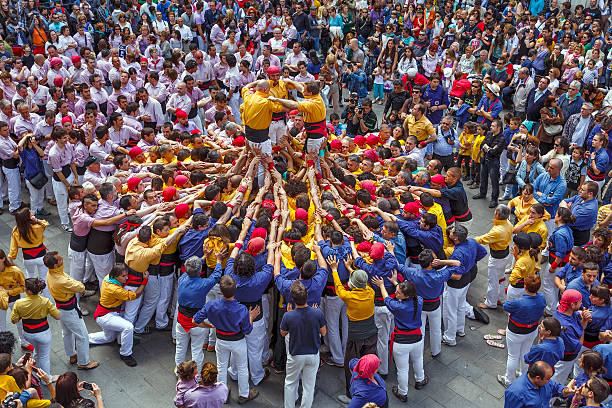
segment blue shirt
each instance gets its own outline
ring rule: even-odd
[[[298,280],[303,283],[307,290],[308,294],[307,303],[311,306],[315,304],[319,305],[321,302],[321,296],[328,277],[328,270],[318,267],[316,273],[309,279],[305,280],[301,279]],[[290,292],[290,285],[297,279],[291,279],[281,275],[277,275],[274,279],[276,285],[283,298],[284,304],[292,303],[292,298]]]
[[[582,276],[582,271],[583,267],[579,266],[578,268],[574,268],[571,264],[568,263],[562,267],[558,268],[559,272],[556,273],[556,276],[560,278],[565,280],[565,284],[566,286],[575,279]]]
[[[446,105],[448,106],[450,102],[449,101],[448,94],[440,84],[438,86],[435,90],[432,89],[430,84],[428,84],[425,89],[423,93],[423,99],[425,102],[429,101],[431,107],[435,106]],[[432,124],[436,125],[441,121],[444,110],[437,110],[433,112],[428,111],[426,116]]]
[[[549,403],[551,398],[562,395],[563,385],[551,380],[542,387],[536,387],[528,377],[527,373],[524,373],[511,383],[505,391],[505,399],[504,408],[549,408]]]
[[[417,295],[427,300],[432,300],[438,298],[442,295],[444,288],[444,283],[450,278],[451,274],[449,268],[443,268],[439,270],[431,269],[426,270],[419,266],[410,268],[403,265],[399,265],[398,270],[405,278],[407,280],[411,281],[416,285]]]
[[[455,140],[458,140],[452,127],[448,132],[443,132],[440,126],[437,131],[437,139],[434,143],[433,148],[433,153],[443,157],[452,155],[454,146]],[[452,143],[448,143],[447,138],[451,140]],[[434,114],[438,112],[436,111]]]
[[[509,300],[503,304],[503,309],[510,314],[509,318],[516,323],[529,325],[530,324],[537,323],[542,317],[546,304],[545,296],[541,293],[537,293],[535,296],[524,294],[522,297]]]
[[[220,298],[208,302],[194,315],[193,319],[196,324],[203,322],[206,318],[218,330],[229,333],[242,333],[246,335],[250,334],[253,328],[250,319],[248,309],[236,300],[228,300],[224,298]]]
[[[598,337],[599,332],[602,332],[608,329],[607,325],[608,325],[610,317],[610,312],[611,310],[610,305],[596,306],[591,304],[589,308],[591,312],[591,316],[592,320],[588,324],[585,330],[585,338],[587,333],[588,334],[593,337]]]
[[[582,306],[585,308],[589,308],[591,305],[590,296],[590,292],[591,286],[587,286],[582,277],[573,280],[573,281],[566,285],[566,289],[572,289],[576,290],[580,292],[582,296]],[[593,285],[597,285],[600,283],[596,279]]]
[[[607,132],[602,131],[601,124],[596,124],[593,128],[587,139],[586,144],[587,151],[588,150],[592,150],[592,142],[594,135],[598,134],[599,133],[605,133]],[[609,159],[612,160],[612,145],[608,144],[607,151]],[[609,139],[610,140],[612,140],[612,127],[607,133]]]
[[[574,241],[573,234],[570,227],[567,225],[562,225],[557,227],[549,237],[549,252],[562,259],[570,252],[574,245]]]
[[[329,241],[322,240],[317,243],[321,250],[322,255],[326,259],[333,255],[339,261],[338,268],[338,273],[339,277],[342,282],[347,282],[349,277],[349,273],[345,266],[343,261],[347,259],[347,258],[352,252],[348,239],[345,236],[342,245],[335,246],[331,245]],[[329,277],[331,278],[331,273]]]
[[[603,177],[605,178],[605,173],[607,170],[608,164],[610,160],[608,154],[604,148],[600,148],[600,149],[596,151],[595,164],[597,168],[600,172],[604,173]],[[592,169],[590,169],[591,161],[589,157],[589,168],[588,173],[592,173]]]
[[[590,230],[595,225],[597,217],[598,207],[597,199],[594,198],[590,200],[584,201],[578,194],[565,200],[568,203],[572,203],[570,209],[572,213],[576,218],[576,222],[572,226],[573,229],[580,231]]]
[[[374,376],[374,380],[379,384],[375,383],[369,379],[359,377],[358,373],[353,371],[359,360],[358,358],[353,358],[349,363],[349,368],[351,371],[351,378],[349,391],[351,395],[351,401],[347,408],[361,408],[366,404],[372,402],[378,406],[382,406],[386,403],[387,399],[386,385],[382,377],[377,372]]]
[[[297,308],[284,314],[280,326],[281,330],[289,332],[289,354],[294,355],[302,355],[317,354],[320,346],[320,329],[326,325],[324,315],[320,309],[308,306]]]
[[[553,339],[543,339],[541,343],[532,346],[529,352],[523,357],[526,364],[530,365],[538,361],[543,361],[547,363],[552,367],[564,356],[564,351],[565,349],[563,341],[559,336]]]
[[[416,309],[412,299],[406,300],[397,300],[387,296],[384,300],[385,304],[394,317],[395,323],[395,327],[402,331],[410,331],[421,327],[422,322],[421,319],[421,314],[423,306],[423,299],[419,296],[417,296]]]
[[[462,264],[459,266],[450,266],[448,268],[452,274],[466,275],[476,264],[476,263],[487,255],[487,251],[485,247],[480,244],[472,238],[468,238],[466,242],[457,244],[452,254],[449,259],[454,260],[459,260]]]
[[[483,95],[477,107],[477,110],[483,109],[484,111],[489,113],[494,119],[498,119],[501,112],[503,108],[501,100],[499,98],[495,98],[493,101],[489,101],[487,97]],[[488,126],[492,123],[483,116],[479,116],[477,120],[478,123],[486,123]]]
[[[204,241],[207,237],[210,230],[215,224],[217,221],[210,217],[208,227],[200,231],[193,229],[188,230],[181,238],[178,245],[180,259],[184,261],[190,257],[193,256],[203,257],[203,245]],[[193,214],[204,213],[202,209],[200,208],[193,211]]]
[[[265,290],[272,279],[273,275],[273,266],[269,264],[264,265],[260,271],[256,271],[252,276],[242,276],[234,274],[234,268],[235,258],[230,257],[227,262],[225,270],[225,274],[231,277],[235,280],[237,287],[235,294],[236,300],[242,303],[251,303],[260,301]]]
[[[565,350],[565,354],[578,354],[582,345],[580,339],[582,336],[584,330],[581,321],[580,315],[578,312],[574,312],[572,316],[569,316],[556,310],[553,315],[561,324],[561,326],[567,328],[567,330],[562,330],[560,336],[564,342]]]
[[[437,254],[441,253],[443,246],[443,233],[441,227],[437,225],[429,230],[421,230],[419,223],[419,219],[409,220],[404,220],[397,218],[397,222],[402,232],[408,237],[416,239],[426,249],[430,249]]]
[[[541,195],[537,194],[534,194],[534,198],[539,202],[543,204],[550,215],[554,218],[559,205],[562,200],[566,190],[566,183],[564,178],[559,175],[553,180],[547,172],[537,177],[534,183],[534,191],[543,193]]]
[[[372,264],[367,263],[364,259],[360,257],[356,258],[354,262],[356,267],[365,271],[370,279],[373,277],[377,276],[381,278],[386,278],[385,283],[385,287],[390,287],[393,285],[388,280],[392,275],[393,271],[398,267],[397,259],[393,255],[386,251],[385,252],[382,259],[374,260]],[[379,288],[376,286],[375,291]]]
[[[206,295],[215,284],[218,283],[222,273],[222,266],[219,262],[215,268],[213,273],[207,278],[203,278],[199,276],[193,277],[189,277],[188,273],[183,273],[178,280],[178,303],[179,305],[191,308],[202,308],[206,301]]]
[[[394,249],[393,254],[396,258],[398,263],[401,265],[405,264],[406,258],[406,241],[403,233],[399,232],[396,236],[388,241],[393,242],[394,244]],[[385,243],[386,240],[380,235],[375,232],[373,239],[378,242]]]
[[[42,171],[43,167],[41,158],[37,151],[33,148],[25,148],[18,153],[24,165],[24,175],[26,179],[30,179],[34,177],[38,173]]]
[[[608,378],[608,379],[612,378],[612,343],[605,344],[599,344],[593,347],[593,351],[595,351],[601,354],[603,358],[604,364],[605,369],[606,367],[606,373],[604,378]]]

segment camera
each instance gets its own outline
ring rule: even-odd
[[[82,389],[93,391],[93,387],[91,383],[85,382],[84,382],[82,386],[84,388]]]
[[[21,393],[17,392],[11,395],[6,397],[2,402],[2,408],[16,408],[17,406],[17,402],[16,402],[20,397]]]
[[[360,115],[363,114],[363,109],[362,107],[358,107],[357,109],[356,107],[356,113]]]

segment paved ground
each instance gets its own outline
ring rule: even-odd
[[[504,388],[496,382],[496,375],[505,369],[506,351],[487,346],[481,336],[505,325],[504,313],[490,311],[491,323],[485,326],[478,322],[466,320],[466,337],[459,339],[456,347],[443,346],[442,352],[438,360],[431,360],[427,335],[425,355],[425,371],[431,382],[423,389],[418,391],[411,387],[408,394],[408,404],[403,404],[390,393],[391,386],[396,384],[395,371],[392,367],[387,381],[391,407],[450,408],[464,407],[493,408],[503,406]],[[134,355],[139,365],[135,368],[128,368],[119,358],[117,345],[91,347],[91,358],[101,362],[101,366],[93,371],[77,373],[81,380],[95,382],[101,387],[106,408],[133,407],[171,407],[175,391],[175,378],[172,371],[174,364],[174,346],[168,332],[152,334],[143,338],[141,343],[134,347]],[[342,369],[324,366],[318,376],[314,403],[315,407],[343,407],[334,397],[344,391],[344,377]],[[283,388],[284,376],[272,374],[269,379],[259,386],[260,397],[246,405],[252,407],[278,407],[283,405]],[[59,323],[50,319],[53,335],[51,358],[52,374],[59,374],[77,368],[69,365],[64,352]],[[45,242],[48,248],[59,251],[68,263],[67,250],[70,235],[60,230],[55,207],[47,208],[55,214],[48,218],[52,225],[45,232]],[[477,190],[468,190],[474,221],[470,235],[478,235],[487,231],[491,226],[492,211],[488,209],[486,200],[472,201],[471,197]],[[479,275],[470,288],[468,299],[472,305],[480,301],[486,290],[487,262],[486,258],[479,263]],[[0,216],[0,248],[8,252],[14,219],[5,208],[5,213]],[[90,332],[99,330],[91,315],[85,318]],[[97,300],[96,297],[84,299],[84,305],[93,311]],[[206,360],[215,362],[215,353],[206,353]],[[233,392],[231,406],[238,406]],[[16,263],[23,267],[21,252]],[[28,201],[27,189],[23,191],[24,201]],[[8,328],[16,333],[15,326],[9,323]],[[374,107],[380,117],[381,107]],[[231,387],[236,390],[238,385],[234,382]],[[19,349],[14,357],[19,358]],[[411,385],[415,381],[411,375]]]

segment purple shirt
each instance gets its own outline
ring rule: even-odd
[[[198,385],[197,387],[186,392],[183,398],[185,408],[221,408],[226,400],[229,392],[227,386],[222,383],[218,383],[213,386],[208,386]]]
[[[74,151],[74,157],[75,165],[78,167],[82,167],[84,164],[85,160],[89,155],[89,150],[87,146],[81,142],[80,141],[73,147]]]
[[[107,219],[113,217],[122,213],[123,211],[117,207],[112,204],[110,204],[105,200],[100,200],[99,203],[98,208],[94,216],[95,219]],[[99,226],[93,228],[101,231],[105,231],[109,232],[115,230],[115,224],[107,226]]]
[[[64,148],[60,148],[58,144],[54,144],[49,153],[49,162],[54,172],[61,172],[63,166],[68,165],[73,162],[73,148],[71,144],[66,144]]]
[[[9,137],[0,137],[0,159],[5,160],[14,158],[14,154],[17,149],[17,144]]]
[[[72,216],[73,228],[75,235],[82,237],[87,236],[95,219],[82,208],[78,208]]]

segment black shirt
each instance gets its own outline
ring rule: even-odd
[[[295,27],[298,32],[302,32],[306,30],[308,26],[308,15],[302,12],[303,13],[297,14],[296,12],[293,16],[293,22]]]
[[[392,92],[388,95],[384,110],[385,116],[389,110],[396,111],[400,111],[404,103],[409,96],[406,91],[401,91],[400,93]]]

